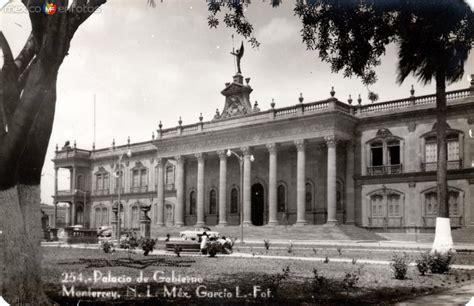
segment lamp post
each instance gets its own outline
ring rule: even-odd
[[[121,227],[121,197],[122,179],[123,175],[122,164],[122,160],[124,156],[123,152],[119,157],[117,162],[116,165],[116,169],[118,169],[114,172],[114,176],[119,179],[118,180],[117,195],[118,193],[118,204],[117,223],[117,240],[120,245]],[[129,149],[126,154],[129,159],[132,155],[131,150]]]
[[[242,155],[240,155],[233,151],[229,149],[226,154],[229,157],[233,155],[239,160],[240,172],[240,197],[239,195],[240,201],[240,237],[241,243],[244,243],[243,238],[244,240],[243,221],[243,169],[244,159]],[[250,161],[253,162],[254,160],[254,156],[250,154]]]
[[[86,200],[87,192],[83,190],[75,189],[75,193],[82,193],[84,195],[83,210],[83,220],[82,225],[85,226],[85,220],[84,216],[86,207]],[[72,221],[75,223],[75,220]],[[74,215],[77,217],[75,214]]]

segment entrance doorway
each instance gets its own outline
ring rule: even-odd
[[[264,189],[262,185],[258,183],[253,185],[251,191],[252,195],[251,200],[251,220],[253,225],[259,226],[263,225],[264,221]]]

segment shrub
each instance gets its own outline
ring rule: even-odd
[[[430,269],[430,265],[431,257],[429,253],[427,252],[423,253],[422,253],[420,257],[416,260],[416,265],[420,275],[424,276]]]
[[[447,254],[442,254],[437,252],[433,252],[435,253],[430,254],[429,267],[431,272],[437,274],[442,274],[449,271],[450,267],[454,260],[454,254],[451,252],[445,253]]]
[[[406,278],[406,276],[408,268],[409,260],[406,254],[404,252],[403,256],[399,255],[395,255],[392,259],[392,263],[390,265],[396,279],[398,279],[402,280]]]
[[[360,269],[356,272],[354,272],[346,273],[342,283],[343,288],[345,289],[347,294],[348,294],[349,290],[355,287],[357,284],[359,280],[360,273]]]
[[[264,242],[264,246],[267,252],[268,252],[268,251],[270,247],[270,241],[268,239],[264,239],[263,242]]]
[[[120,248],[122,248],[128,250],[129,259],[131,257],[131,253],[140,245],[139,240],[136,233],[132,231],[128,231],[130,232],[127,232],[125,237],[120,241]]]
[[[272,291],[273,297],[278,297],[279,293],[279,291],[281,288],[282,283],[289,278],[290,270],[289,266],[286,266],[286,268],[282,269],[282,273],[278,273],[274,275],[272,275],[267,278],[268,286],[268,287],[271,293]]]
[[[144,252],[144,256],[146,256],[155,249],[154,248],[156,241],[157,240],[143,237],[139,239],[139,244]]]
[[[113,251],[113,243],[108,241],[103,241],[102,244],[102,248],[105,253],[109,253]]]
[[[319,275],[318,269],[314,268],[313,271],[313,277],[312,286],[314,295],[318,297],[318,298],[328,293],[327,291],[329,286],[329,281],[326,277]]]

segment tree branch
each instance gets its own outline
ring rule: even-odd
[[[2,80],[1,84],[2,86],[2,93],[0,97],[0,101],[2,116],[2,124],[1,128],[2,130],[11,123],[9,121],[19,100],[20,95],[20,91],[18,85],[19,72],[14,60],[11,49],[9,45],[7,40],[2,32],[0,30],[0,47],[3,53],[4,57],[4,63],[1,72],[0,76]]]
[[[107,0],[74,0],[73,4],[68,11],[69,15],[68,28],[68,35],[72,38],[75,33],[81,24],[87,20],[101,5],[105,4]]]
[[[18,68],[19,72],[20,75],[24,73],[24,72],[31,62],[35,55],[35,41],[33,33],[31,33],[25,45],[19,55],[16,57],[15,62]]]

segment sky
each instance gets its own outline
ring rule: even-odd
[[[68,139],[82,149],[91,149],[94,138],[94,94],[96,98],[96,148],[110,147],[114,138],[117,145],[125,144],[128,136],[134,142],[150,140],[161,119],[164,128],[177,126],[180,116],[185,124],[196,123],[201,112],[205,121],[213,118],[216,108],[223,109],[225,99],[220,93],[225,83],[231,81],[235,70],[234,59],[230,53],[234,44],[237,48],[243,38],[236,35],[233,43],[232,37],[233,31],[222,25],[215,29],[208,29],[205,0],[171,0],[157,1],[157,8],[148,8],[145,0],[110,0],[82,25],[72,41],[70,50],[59,72],[56,115],[42,181],[42,202],[51,204],[54,191],[54,170],[52,161],[56,144],[61,147]],[[302,92],[306,103],[329,98],[332,85],[335,89],[337,98],[346,102],[350,93],[355,101],[359,93],[366,104],[368,91],[357,78],[348,79],[339,74],[331,73],[329,65],[320,61],[316,52],[306,50],[300,35],[301,23],[293,13],[294,0],[287,0],[278,8],[271,8],[268,1],[253,1],[246,13],[255,30],[255,35],[261,44],[257,50],[246,44],[241,66],[243,75],[251,78],[250,84],[254,90],[251,95],[252,101],[257,101],[262,110],[268,109],[273,98],[277,108],[298,104],[298,97]],[[423,86],[410,76],[401,86],[396,83],[397,46],[390,46],[377,71],[378,82],[369,89],[378,93],[381,101],[409,97],[410,85],[414,84],[416,95],[435,93],[434,85]],[[9,41],[15,55],[21,50],[30,32],[29,18],[25,13],[6,13],[4,8],[0,13],[0,27]],[[469,87],[468,76],[474,73],[474,56],[470,56],[465,68],[467,77],[447,89],[452,90]],[[66,189],[68,185],[66,172],[61,172],[59,189]],[[20,5],[17,0],[7,6]],[[474,0],[469,0],[470,4],[474,7]]]

